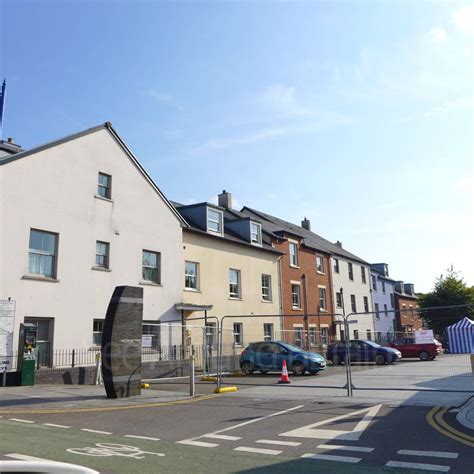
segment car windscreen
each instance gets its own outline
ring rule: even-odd
[[[382,347],[380,345],[372,341],[364,341],[364,343],[373,347],[380,348],[378,347]]]
[[[283,343],[285,344],[281,344],[282,346],[291,351],[296,352],[302,352],[304,351],[300,348],[287,343]]]

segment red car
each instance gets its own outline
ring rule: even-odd
[[[418,358],[423,361],[436,359],[434,358],[443,352],[442,345],[436,340],[431,343],[415,343],[415,338],[411,337],[406,337],[387,344],[388,346],[399,350],[402,354],[402,358]]]

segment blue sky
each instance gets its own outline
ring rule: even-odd
[[[297,223],[305,216],[311,220],[313,230],[371,262],[388,262],[392,277],[414,283],[417,291],[428,291],[436,277],[452,264],[471,286],[474,282],[474,3],[448,1],[430,2],[387,1],[281,2],[259,1],[211,2],[2,0],[0,73],[8,82],[3,138],[13,136],[18,143],[28,148],[106,121],[111,122],[169,198],[188,203],[213,199],[223,188],[233,193],[236,206],[248,205]]]

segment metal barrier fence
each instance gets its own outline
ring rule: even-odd
[[[354,390],[420,390],[466,392],[474,392],[474,382],[469,355],[452,355],[445,333],[445,328],[474,313],[474,305],[467,305],[419,309],[415,304],[398,310],[388,310],[343,314],[324,315],[324,323],[321,315],[228,315],[220,318],[218,386],[222,383],[223,372],[227,369],[235,370],[240,364],[237,352],[252,343],[278,341],[289,343],[305,351],[316,352],[336,362],[328,365],[324,378],[318,379],[318,386],[345,389],[348,396],[352,396]],[[421,342],[415,339],[416,331],[432,329],[434,337],[443,347],[443,353],[450,354],[442,357],[420,350]],[[393,354],[393,349],[403,352],[404,356],[392,365],[392,355],[376,356],[384,351]],[[280,317],[280,327],[270,332],[270,327]],[[281,357],[278,367],[278,357],[274,355],[275,370],[281,370]],[[394,346],[387,351],[383,346]],[[332,319],[329,325],[328,316]],[[294,329],[286,329],[292,325]],[[267,372],[268,367],[261,371]],[[430,360],[437,361],[430,364]]]

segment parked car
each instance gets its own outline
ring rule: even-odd
[[[401,338],[393,342],[387,344],[388,346],[399,350],[404,358],[418,358],[423,361],[435,359],[437,355],[441,354],[443,351],[441,343],[435,340],[431,343],[416,343],[414,337],[404,337],[406,338]]]
[[[391,364],[403,357],[399,350],[387,347],[383,347],[376,343],[368,340],[349,340],[350,362],[374,362],[378,365],[387,364]],[[329,344],[326,356],[327,360],[331,360],[334,365],[342,364],[346,358],[345,341]]]
[[[281,371],[283,362],[285,359],[288,369],[295,375],[302,375],[307,371],[311,374],[315,374],[326,368],[326,360],[320,354],[304,351],[300,348],[284,342],[276,341],[253,342],[241,353],[240,362],[240,366],[243,373],[247,375],[257,370],[264,374],[270,371]]]

